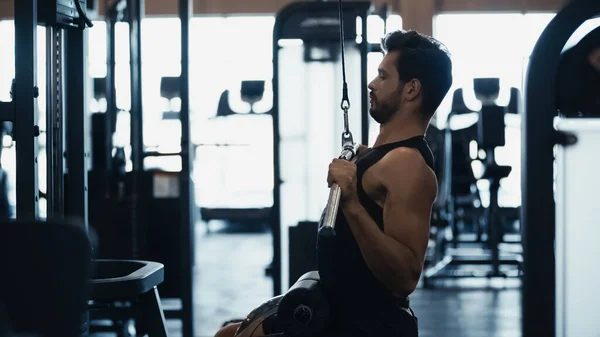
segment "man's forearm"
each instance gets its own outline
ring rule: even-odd
[[[418,273],[415,272],[415,265],[416,258],[410,249],[387,235],[381,230],[369,215],[362,205],[358,202],[354,202],[343,208],[343,212],[347,220],[364,258],[369,268],[376,278],[394,292],[402,295],[407,292],[411,292],[418,280]]]

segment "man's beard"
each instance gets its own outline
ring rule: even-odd
[[[382,124],[386,123],[392,117],[396,110],[394,106],[385,102],[376,101],[375,104],[372,104],[370,110],[370,115],[377,123]]]

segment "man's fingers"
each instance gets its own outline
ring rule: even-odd
[[[336,164],[332,162],[329,166],[329,169],[327,179],[328,187],[332,187],[330,186],[335,182],[335,178],[334,178],[337,172]]]
[[[342,159],[336,159],[338,158],[334,159],[330,165],[330,169],[332,167],[336,167],[342,168],[347,167],[351,167],[355,166],[355,163]]]

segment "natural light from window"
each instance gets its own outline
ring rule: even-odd
[[[466,105],[472,110],[477,111],[482,105],[476,100],[473,90],[473,79],[480,77],[500,77],[501,90],[498,104],[507,106],[510,96],[510,88],[514,87],[522,91],[528,60],[540,34],[556,14],[550,13],[531,13],[527,14],[515,13],[489,14],[453,14],[438,14],[434,19],[434,36],[446,45],[452,55],[454,83],[437,114],[438,126],[444,126],[451,106],[453,92],[459,88],[464,88],[464,97]],[[520,184],[521,128],[519,115],[508,115],[506,119],[506,145],[496,150],[496,160],[499,164],[512,166],[512,172],[509,177],[503,180],[498,202],[503,206],[520,206]],[[477,121],[477,115],[473,114],[453,119],[452,127],[464,127]],[[485,181],[481,181],[478,185],[481,189],[483,205],[489,203],[489,197],[486,193],[488,187]]]

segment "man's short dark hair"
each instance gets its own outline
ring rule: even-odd
[[[562,115],[569,116],[596,116],[600,115],[600,96],[598,93],[600,90],[600,74],[589,61],[589,57],[593,50],[600,47],[600,26],[587,35],[573,47],[564,52],[561,56],[558,72],[557,85],[557,105]]]
[[[388,34],[382,39],[382,48],[384,52],[400,51],[400,55],[396,66],[398,71],[400,80],[405,82],[413,79],[417,79],[421,82],[422,88],[422,97],[423,119],[428,120],[432,117],[439,106],[447,94],[452,84],[453,79],[452,74],[452,63],[447,49],[438,41],[431,37],[424,35],[412,30],[406,31],[399,30]]]

